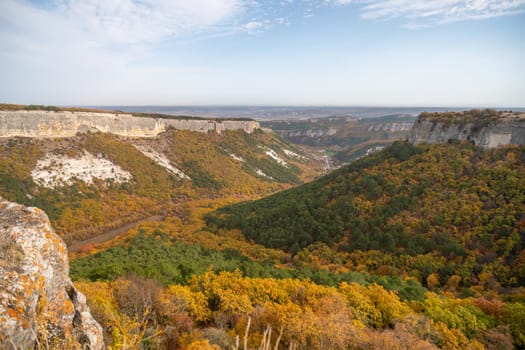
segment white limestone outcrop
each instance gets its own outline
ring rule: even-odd
[[[145,145],[135,144],[132,145],[137,149],[144,155],[148,158],[152,160],[160,166],[164,168],[169,172],[174,175],[175,175],[181,179],[191,179],[182,171],[174,164],[163,154],[158,152],[151,147]]]
[[[440,120],[438,115],[421,115],[414,124],[407,140],[414,144],[429,143],[427,144],[446,143],[452,140],[472,142],[474,145],[485,148],[493,148],[511,144],[520,145],[525,144],[525,113],[510,113],[500,112],[497,118],[486,121],[480,120],[465,120],[459,113],[457,118],[453,120]]]
[[[367,130],[370,132],[375,131],[396,132],[406,131],[410,131],[412,127],[413,123],[414,122],[384,122],[386,123],[382,123],[374,124],[370,125]]]
[[[84,133],[88,131],[109,133],[129,137],[154,137],[170,128],[182,130],[201,132],[215,132],[220,133],[227,130],[241,130],[250,133],[261,127],[258,122],[250,120],[226,120],[196,119],[172,119],[140,117],[122,113],[78,112],[62,111],[43,111],[39,110],[31,111],[21,110],[23,111],[0,111],[0,137],[32,137],[45,138],[72,137],[79,133]]]
[[[73,180],[79,180],[89,184],[93,183],[94,179],[99,179],[105,181],[111,181],[115,183],[123,183],[128,182],[132,179],[132,175],[127,171],[110,161],[100,156],[97,157],[86,151],[78,157],[71,157],[64,155],[47,153],[44,158],[38,160],[36,167],[32,170],[31,175],[34,182],[44,187],[54,188],[73,184]]]

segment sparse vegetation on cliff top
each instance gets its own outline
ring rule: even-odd
[[[73,112],[108,113],[117,114],[125,114],[140,117],[151,118],[168,119],[191,120],[212,120],[217,122],[226,121],[255,121],[250,118],[212,118],[181,115],[174,115],[155,113],[126,112],[118,110],[108,110],[80,107],[64,107],[40,105],[28,105],[4,104],[0,103],[0,111],[49,111],[58,112],[62,111]]]
[[[418,119],[421,120],[434,121],[448,125],[453,124],[459,124],[463,125],[468,124],[472,124],[479,127],[485,126],[497,120],[510,117],[525,118],[525,113],[514,112],[510,111],[499,111],[492,109],[472,109],[472,110],[460,112],[425,112],[421,113]]]

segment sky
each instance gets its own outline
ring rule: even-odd
[[[0,102],[9,103],[59,105],[229,105],[335,106],[416,106],[525,107],[525,0],[163,0],[0,0]]]

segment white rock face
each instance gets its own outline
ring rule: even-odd
[[[36,349],[37,338],[41,343],[46,340],[57,349],[83,349],[100,350],[104,348],[102,329],[93,318],[87,305],[84,295],[77,290],[70,280],[66,246],[60,237],[55,234],[45,213],[39,209],[8,202],[0,198],[0,216],[1,220],[0,231],[0,274],[0,349]]]
[[[313,138],[327,136],[332,136],[337,133],[337,129],[333,128],[326,128],[322,129],[317,129],[295,130],[282,130],[276,131],[280,136],[287,137],[304,137]]]
[[[84,133],[88,131],[110,133],[122,136],[133,137],[154,137],[171,127],[180,130],[203,132],[215,132],[220,133],[227,130],[242,130],[250,134],[261,126],[255,121],[191,119],[172,119],[137,117],[127,114],[99,113],[92,112],[42,111],[0,111],[0,137],[34,137],[43,138],[72,137],[79,133]]]
[[[34,182],[44,187],[53,188],[64,186],[71,185],[74,179],[82,181],[91,185],[95,178],[103,180],[109,179],[116,183],[123,183],[132,180],[132,175],[117,165],[106,159],[93,156],[90,152],[84,151],[83,155],[78,158],[72,158],[67,156],[51,154],[49,153],[42,159],[38,161],[36,166],[31,173]]]
[[[300,155],[290,150],[284,149],[283,148],[283,152],[289,157],[295,158],[297,159],[304,160],[307,158],[305,157]]]
[[[493,133],[489,133],[488,138],[487,147],[491,148],[492,147],[497,147],[501,145],[507,145],[512,143],[512,133],[499,133],[501,134]]]
[[[280,157],[279,156],[275,151],[271,149],[267,149],[265,152],[265,154],[274,160],[279,164],[283,166],[288,167],[288,166],[287,162]]]
[[[420,117],[416,120],[408,138],[409,142],[416,144],[427,143],[431,144],[436,143],[446,143],[451,140],[464,141],[472,142],[474,145],[485,148],[493,148],[505,145],[513,144],[518,145],[525,144],[525,114],[515,114],[507,115],[503,114],[501,118],[484,125],[480,126],[470,123],[453,122],[447,124],[437,121]]]
[[[365,153],[365,156],[367,156],[373,153],[383,150],[386,147],[382,146],[376,146],[374,147],[368,148]]]
[[[239,162],[245,162],[245,160],[241,157],[234,154],[235,153],[228,152],[229,156],[233,159]]]
[[[391,122],[389,123],[380,123],[372,125],[368,127],[368,131],[385,131],[394,132],[407,131],[411,130],[413,123],[414,122]]]
[[[133,146],[146,156],[154,161],[159,165],[164,168],[169,172],[177,176],[182,179],[190,179],[190,177],[188,176],[173,164],[169,160],[165,155],[160,153],[149,147],[142,145],[133,144]]]
[[[260,169],[257,169],[256,172],[258,175],[271,180],[274,180],[273,177],[270,176],[265,173]]]

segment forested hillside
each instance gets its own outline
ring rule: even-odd
[[[93,133],[80,134],[72,138],[49,139],[13,138],[0,140],[0,194],[7,199],[43,209],[49,216],[58,233],[64,237],[68,243],[93,236],[115,227],[154,215],[180,215],[180,205],[189,201],[202,198],[253,198],[285,188],[316,176],[320,170],[316,163],[301,155],[299,150],[271,133],[256,132],[250,135],[242,131],[228,131],[222,134],[181,131],[172,129],[156,138],[125,138],[109,134]]]
[[[424,288],[413,278],[391,274],[385,270],[379,275],[350,271],[343,266],[313,265],[294,268],[277,264],[274,259],[284,259],[278,252],[238,241],[230,237],[216,237],[215,244],[212,234],[201,232],[186,237],[168,224],[154,224],[155,229],[143,228],[120,245],[72,262],[71,271],[77,286],[87,296],[93,315],[104,326],[106,343],[118,348],[125,344],[132,348],[173,349],[232,349],[239,340],[251,349],[270,344],[278,349],[405,349],[500,349],[525,348],[525,310],[523,293],[503,296],[478,290],[470,296],[457,298],[452,285],[442,288],[435,285]],[[311,260],[321,262],[329,255],[319,250]],[[204,248],[216,244],[216,249]]]
[[[489,151],[480,150],[468,145],[437,145],[416,147],[406,143],[397,142],[386,150],[358,161],[314,182],[256,201],[237,204],[220,209],[206,217],[209,228],[228,230],[239,228],[246,238],[269,247],[282,249],[300,257],[314,253],[323,244],[335,260],[337,258],[348,266],[359,265],[359,256],[367,256],[375,261],[369,269],[383,269],[385,274],[403,273],[416,277],[425,285],[435,286],[451,284],[467,293],[476,285],[495,289],[525,285],[525,148],[510,147]]]
[[[255,201],[232,205],[210,212],[219,202],[212,200],[185,208],[187,215],[181,218],[172,217],[163,222],[145,224],[110,244],[84,252],[71,262],[71,271],[78,287],[86,294],[94,315],[104,326],[106,342],[118,348],[121,344],[170,349],[232,349],[238,340],[242,348],[245,338],[249,350],[270,345],[279,349],[525,349],[524,228],[524,174],[525,148],[512,147],[483,151],[466,144],[417,146],[399,142],[379,153],[365,158],[316,181]]]

